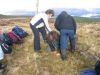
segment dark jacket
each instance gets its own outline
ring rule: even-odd
[[[55,28],[60,31],[62,29],[74,30],[75,35],[76,33],[76,24],[72,16],[68,15],[64,10],[63,13],[62,11],[60,15],[58,15],[57,19],[56,17]]]

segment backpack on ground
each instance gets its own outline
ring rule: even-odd
[[[8,45],[4,43],[2,43],[1,46],[2,50],[4,53],[5,54],[10,54],[12,52],[12,48]]]
[[[21,28],[22,27],[16,26],[11,30],[21,38],[23,38],[27,36],[29,34]]]
[[[8,33],[3,33],[3,36],[2,41],[8,45],[13,45],[13,40],[6,34]]]
[[[3,34],[0,34],[0,46],[3,42],[3,38],[2,40],[3,37]]]
[[[87,69],[83,69],[80,71],[80,75],[96,75],[96,74],[95,70],[90,68],[85,68]]]
[[[99,75],[100,75],[100,61],[99,59],[96,63],[95,68],[96,74]]]
[[[0,37],[0,46],[3,42]]]
[[[13,43],[15,43],[22,40],[21,39],[19,36],[18,36],[13,32],[8,32],[7,34],[13,41]]]

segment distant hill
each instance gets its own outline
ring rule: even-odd
[[[6,15],[0,14],[0,19],[3,18],[8,17]]]
[[[81,15],[89,13],[87,10],[83,9],[72,8],[66,9],[68,8],[56,8],[58,9],[54,9],[57,16],[60,12],[65,11],[69,14],[73,16],[81,16]]]
[[[4,19],[11,18],[24,18],[29,16],[21,15],[4,15],[0,14],[0,19]]]
[[[31,16],[35,15],[35,12],[33,11],[19,10],[14,10],[16,11],[7,12],[8,15],[13,15],[16,16],[14,15],[19,16]]]
[[[83,9],[71,8],[67,9],[69,8],[56,8],[58,9],[54,9],[56,14],[56,17],[61,11],[65,11],[69,14],[73,16],[87,17],[89,17],[92,18],[90,17],[95,18],[100,18],[100,8],[95,8],[87,9]]]
[[[0,17],[4,17],[6,15],[0,14]]]
[[[97,8],[85,9],[71,8],[54,8],[53,10],[55,11],[55,15],[56,17],[59,13],[60,14],[61,11],[67,11],[67,13],[73,16],[85,17],[94,18],[100,18],[100,8]],[[17,10],[9,12],[6,14],[11,15],[24,16],[31,16],[35,15],[35,11],[31,11],[21,10]],[[43,12],[43,11],[42,10],[42,12]]]

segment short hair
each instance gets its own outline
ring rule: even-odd
[[[59,40],[59,36],[60,36],[58,32],[56,31],[52,31],[46,35],[46,40],[47,42],[55,40]]]
[[[65,11],[62,11],[61,14],[63,15],[67,15],[69,14]]]
[[[54,15],[54,11],[52,9],[48,9],[48,11],[47,9],[45,13],[48,14],[52,14],[53,17]]]

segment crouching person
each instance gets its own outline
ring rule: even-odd
[[[34,51],[36,52],[40,52],[40,48],[41,50],[40,45],[40,37],[39,33],[41,33],[44,40],[45,42],[46,38],[46,34],[52,31],[50,27],[49,28],[48,19],[49,18],[54,15],[54,14],[53,10],[50,9],[48,10],[44,13],[41,13],[34,16],[30,22],[30,27],[34,35]]]
[[[64,12],[61,12],[60,16],[59,14],[57,18],[56,17],[55,27],[60,33],[60,44],[61,56],[62,60],[64,60],[68,57],[66,56],[68,51],[65,50],[68,48],[67,43],[68,39],[67,41],[68,36],[70,41],[71,47],[71,51],[74,52],[75,50],[75,40],[76,28],[76,24],[72,16],[68,15],[66,11],[62,11]]]

